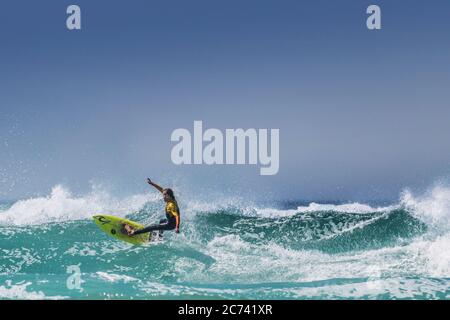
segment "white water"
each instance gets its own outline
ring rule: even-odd
[[[52,190],[50,196],[21,200],[15,203],[8,209],[0,214],[0,224],[5,225],[16,225],[20,226],[85,219],[91,218],[94,214],[113,214],[117,216],[122,216],[139,210],[147,201],[156,201],[158,195],[152,194],[142,194],[136,195],[122,199],[117,199],[111,196],[106,192],[95,188],[87,195],[80,197],[73,196],[69,190],[57,184]]]
[[[329,254],[314,250],[293,250],[271,242],[265,245],[252,244],[235,234],[214,236],[206,245],[196,239],[196,234],[182,233],[172,238],[170,244],[173,248],[195,250],[215,261],[209,265],[188,257],[175,256],[171,262],[179,282],[186,283],[230,284],[237,283],[309,283],[331,279],[369,279],[359,284],[335,284],[325,287],[305,288],[301,287],[289,289],[290,297],[313,296],[334,296],[361,297],[368,294],[388,293],[398,297],[412,297],[416,294],[438,291],[447,292],[450,275],[450,235],[449,229],[450,209],[450,189],[442,186],[436,186],[423,194],[415,195],[409,191],[403,192],[397,205],[385,207],[372,207],[366,204],[354,203],[339,205],[313,203],[297,209],[282,210],[249,206],[242,210],[242,202],[233,203],[229,199],[220,204],[185,201],[187,217],[194,212],[213,211],[230,205],[241,209],[244,215],[271,217],[287,217],[299,212],[308,213],[331,211],[338,213],[356,213],[387,212],[399,208],[405,208],[429,226],[429,231],[404,245],[368,250]],[[0,214],[0,225],[26,226],[51,222],[88,219],[95,213],[109,213],[123,216],[139,210],[149,201],[162,201],[159,194],[152,193],[117,199],[105,192],[95,189],[85,196],[77,197],[61,186],[56,186],[49,196],[18,201]],[[144,292],[152,292],[162,286],[167,290],[186,294],[207,291],[223,294],[227,290],[188,288],[182,285],[153,285],[128,274],[100,271],[95,276],[106,283],[138,283]],[[13,298],[38,299],[45,297],[41,291],[27,291],[28,283],[0,285],[0,298]],[[66,251],[69,256],[94,257],[103,253],[80,242]],[[18,250],[18,254],[8,253],[14,256],[20,255],[27,260],[27,251],[23,248]],[[235,293],[246,292],[251,289],[238,289]],[[441,278],[441,284],[428,279]],[[412,277],[418,277],[417,281],[407,280]],[[186,228],[191,228],[185,219]],[[362,224],[372,223],[371,219]],[[126,253],[130,250],[121,247]]]

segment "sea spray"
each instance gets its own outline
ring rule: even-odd
[[[446,253],[450,244],[446,213],[450,191],[443,186],[419,196],[404,192],[398,204],[382,207],[361,203],[322,204],[312,203],[301,206],[274,205],[263,207],[237,199],[225,199],[203,203],[195,199],[182,199],[183,224],[180,234],[166,232],[164,242],[148,247],[135,247],[110,238],[99,230],[91,220],[91,214],[99,211],[118,215],[142,222],[156,222],[163,214],[164,204],[159,194],[151,193],[122,198],[117,198],[103,191],[93,190],[85,196],[74,195],[64,188],[57,185],[49,196],[23,200],[10,204],[0,212],[0,298],[9,299],[58,298],[99,299],[210,298],[289,299],[406,298],[450,298],[450,256]],[[71,265],[79,265],[83,281],[82,290],[68,290],[66,268]]]

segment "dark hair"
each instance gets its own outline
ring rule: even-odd
[[[170,197],[174,200],[176,201],[173,190],[169,188],[166,188],[165,190]]]

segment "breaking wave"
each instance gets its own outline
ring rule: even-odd
[[[101,213],[122,216],[145,223],[153,223],[163,215],[163,202],[156,193],[141,194],[119,199],[95,188],[86,196],[78,197],[62,186],[55,186],[49,196],[22,200],[0,206],[0,299],[62,299],[67,298],[88,299],[215,298],[294,299],[428,298],[435,299],[450,297],[450,189],[438,185],[420,196],[404,190],[397,204],[381,207],[358,203],[325,204],[315,203],[287,208],[278,204],[262,207],[227,198],[219,203],[203,203],[181,198],[182,232],[178,235],[167,232],[162,243],[137,248],[115,240],[102,233],[91,220],[92,215]],[[67,287],[67,266],[79,265],[83,281],[80,290],[72,290]]]

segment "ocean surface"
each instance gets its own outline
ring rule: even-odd
[[[383,207],[361,203],[277,203],[261,206],[234,199],[206,203],[180,198],[182,220],[181,233],[166,232],[163,241],[145,246],[132,246],[109,237],[98,228],[90,217],[95,214],[114,214],[147,224],[156,222],[163,217],[164,202],[154,191],[120,199],[98,190],[83,196],[75,196],[62,186],[55,186],[48,196],[0,203],[0,299],[450,299],[450,188],[436,187],[419,196],[405,190],[397,202]]]

